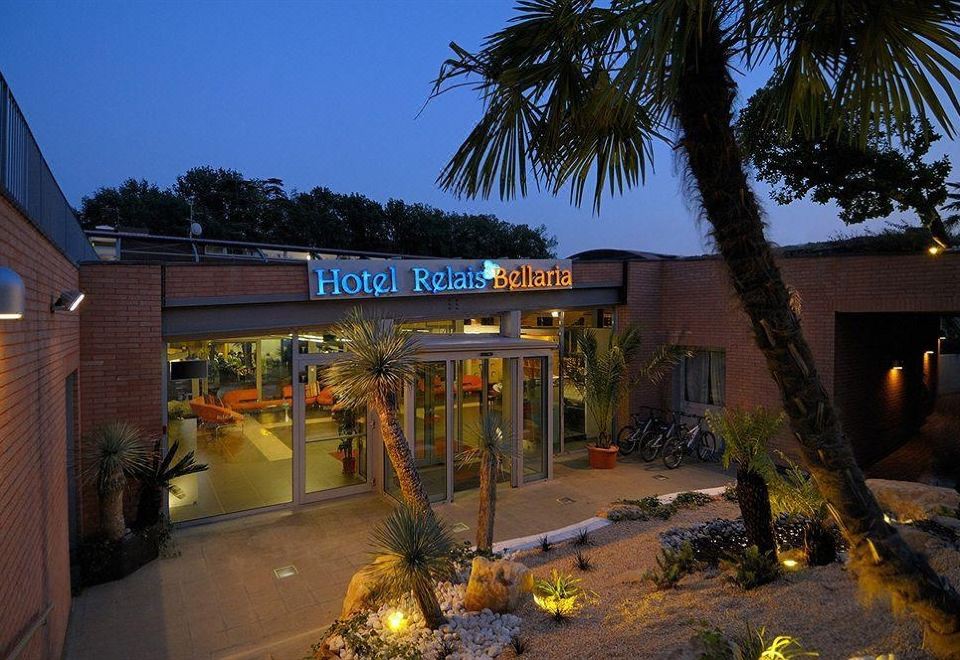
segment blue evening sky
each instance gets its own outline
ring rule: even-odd
[[[251,177],[280,177],[291,190],[323,185],[340,192],[359,192],[382,202],[394,197],[453,210],[494,213],[506,220],[546,225],[559,238],[561,254],[597,247],[615,247],[694,255],[709,249],[696,213],[686,201],[670,150],[661,144],[656,150],[656,172],[643,187],[606,202],[600,215],[570,206],[567,197],[536,193],[521,201],[459,200],[435,187],[436,175],[479,116],[482,108],[472,92],[453,93],[434,101],[417,117],[451,40],[471,49],[513,15],[511,0],[340,2],[60,2],[1,0],[0,5],[0,65],[68,199],[74,204],[100,186],[114,186],[127,177],[145,178],[165,186],[190,167],[203,164],[233,168]],[[804,202],[777,208],[762,189],[772,239],[782,244],[827,238],[844,229],[831,208]],[[762,80],[755,74],[743,82],[743,101]],[[956,160],[957,144],[944,140],[939,145]]]

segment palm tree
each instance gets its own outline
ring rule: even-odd
[[[444,525],[426,509],[416,508],[401,503],[372,533],[372,539],[378,559],[366,569],[384,597],[397,597],[412,591],[427,627],[433,630],[445,623],[435,591],[435,585],[439,581],[450,579],[454,572],[453,562],[450,554],[454,546],[454,541]]]
[[[479,463],[480,486],[476,545],[479,551],[492,552],[496,506],[496,492],[498,476],[502,473],[504,462],[511,460],[514,439],[504,431],[499,416],[489,413],[483,416],[475,433],[477,445],[457,455],[456,460],[460,467]]]
[[[124,515],[124,493],[128,478],[137,476],[147,467],[149,454],[146,445],[142,442],[139,429],[124,422],[111,422],[95,429],[90,435],[86,443],[90,450],[86,460],[85,476],[88,481],[96,484],[100,500],[101,514],[101,531],[108,540],[118,541],[127,533]]]
[[[949,111],[937,94],[945,94],[950,109],[960,109],[949,79],[958,77],[960,3],[955,0],[801,0],[789,4],[778,0],[625,0],[600,8],[590,0],[522,0],[510,25],[487,38],[476,54],[453,44],[454,57],[443,63],[434,94],[471,84],[484,100],[484,114],[441,173],[438,183],[459,195],[489,196],[495,189],[504,199],[527,193],[528,178],[556,193],[569,184],[572,201],[579,204],[592,177],[594,206],[598,209],[605,190],[620,192],[643,182],[655,138],[665,139],[684,159],[690,182],[759,347],[779,389],[784,408],[807,465],[847,537],[860,577],[881,587],[924,621],[929,642],[941,649],[960,647],[960,597],[887,523],[856,462],[816,366],[765,233],[761,208],[749,183],[732,122],[738,86],[732,71],[770,67],[774,96],[767,117],[769,128],[791,135],[798,126],[811,135],[825,134],[844,118],[857,117],[861,126],[900,130],[915,112],[953,133]]]
[[[361,309],[355,308],[335,328],[334,333],[349,346],[349,351],[329,367],[326,380],[342,405],[353,408],[371,405],[378,417],[384,445],[398,479],[403,498],[412,507],[432,511],[427,495],[399,420],[397,396],[402,390],[404,382],[414,377],[418,344],[414,335],[401,329],[399,323],[388,324],[379,319],[365,317]]]
[[[759,405],[752,412],[736,408],[728,408],[718,413],[709,410],[706,416],[711,429],[725,441],[722,462],[725,470],[732,462],[737,464],[736,483],[737,497],[748,541],[757,547],[761,554],[775,560],[777,554],[768,481],[777,477],[775,466],[768,452],[768,444],[777,434],[783,423],[783,413],[773,413]]]
[[[631,367],[641,348],[641,333],[637,326],[628,326],[619,332],[610,335],[605,350],[601,350],[596,331],[587,328],[576,335],[575,342],[583,360],[571,360],[566,372],[574,386],[584,398],[584,404],[598,430],[596,447],[609,448],[612,442],[611,432],[615,416],[630,387],[645,378],[656,383],[683,356],[689,354],[687,350],[672,346],[661,346],[639,367],[636,377],[631,377]]]
[[[169,492],[180,500],[185,496],[181,488],[173,482],[178,478],[208,470],[208,464],[196,462],[194,450],[190,450],[174,462],[179,450],[179,441],[175,441],[168,449],[166,453],[161,453],[159,440],[148,458],[146,468],[137,475],[141,483],[141,490],[138,504],[137,523],[142,526],[148,526],[158,522],[162,504],[161,497],[164,492]]]

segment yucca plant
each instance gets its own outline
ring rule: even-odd
[[[597,429],[596,447],[609,448],[612,443],[611,431],[617,411],[632,385],[644,378],[656,382],[689,351],[675,346],[661,346],[645,361],[639,366],[635,377],[631,375],[631,369],[641,348],[641,335],[638,326],[628,326],[621,331],[610,335],[604,351],[601,347],[596,332],[590,329],[581,330],[574,339],[583,360],[569,361],[567,372],[570,381],[583,397],[585,407]]]
[[[479,463],[480,488],[476,542],[478,550],[490,553],[493,543],[496,506],[496,497],[497,479],[503,471],[504,463],[511,460],[513,453],[514,437],[504,430],[500,417],[493,413],[487,413],[481,419],[474,433],[476,446],[457,454],[456,461],[460,468]]]
[[[179,450],[179,441],[175,441],[164,454],[161,450],[160,442],[157,441],[144,469],[138,476],[141,483],[141,490],[138,504],[137,519],[140,526],[148,526],[158,522],[162,504],[161,497],[164,492],[168,492],[180,500],[185,496],[181,488],[174,483],[175,479],[208,470],[208,464],[196,462],[194,449],[189,451],[175,461]]]
[[[123,537],[127,530],[124,515],[124,493],[128,478],[139,476],[148,464],[149,453],[138,428],[125,422],[116,421],[96,428],[89,436],[85,444],[89,449],[84,472],[86,480],[96,485],[100,501],[101,531],[108,540],[117,541]]]
[[[719,412],[709,411],[706,417],[713,432],[724,439],[723,465],[726,470],[734,462],[737,467],[737,496],[749,544],[757,546],[761,554],[775,561],[777,550],[774,533],[768,481],[776,477],[776,469],[768,451],[768,445],[782,426],[783,414],[770,411],[761,406],[751,411],[735,408],[727,408]]]
[[[367,569],[381,593],[387,598],[396,597],[412,591],[428,629],[436,629],[445,622],[436,594],[435,587],[437,582],[451,578],[455,572],[451,556],[455,543],[446,526],[428,510],[401,504],[374,530],[371,536],[377,558]]]
[[[352,408],[370,405],[378,416],[384,447],[394,469],[404,501],[412,507],[431,511],[430,503],[399,420],[398,411],[398,396],[405,381],[414,379],[418,344],[414,333],[404,332],[399,322],[389,323],[374,317],[365,317],[361,309],[355,307],[335,326],[334,333],[348,345],[349,350],[328,368],[325,381],[332,389],[341,405]]]

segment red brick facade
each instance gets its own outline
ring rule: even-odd
[[[60,658],[70,610],[70,568],[68,532],[67,397],[75,394],[66,388],[67,379],[79,366],[79,317],[75,314],[55,314],[50,311],[51,301],[63,291],[78,289],[78,269],[42,236],[19,212],[0,196],[0,266],[10,267],[22,277],[27,290],[26,313],[20,321],[0,320],[0,656],[5,657],[21,639],[32,623],[52,605],[48,622],[34,633],[20,658]]]

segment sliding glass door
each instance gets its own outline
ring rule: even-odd
[[[515,359],[505,358],[475,358],[456,361],[455,406],[455,455],[462,457],[457,463],[454,478],[454,492],[479,487],[479,458],[471,453],[479,444],[485,418],[489,417],[503,429],[507,439],[513,438],[511,414],[512,369]],[[511,464],[506,460],[497,480],[508,483],[511,479]],[[467,457],[471,460],[461,460]]]
[[[522,362],[523,381],[521,406],[522,410],[521,451],[524,482],[539,480],[547,477],[549,448],[548,437],[548,417],[550,386],[549,381],[548,360],[544,357],[523,357]]]

